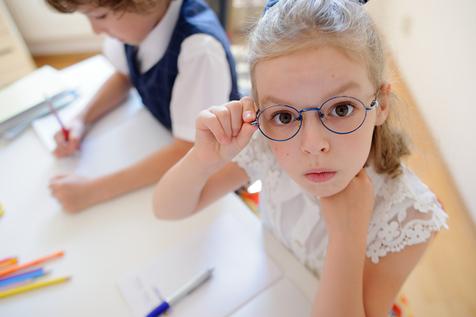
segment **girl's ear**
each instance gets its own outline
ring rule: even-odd
[[[379,106],[377,109],[377,114],[376,121],[375,125],[382,125],[386,120],[388,116],[390,108],[390,102],[391,84],[387,83],[381,85],[378,96]]]

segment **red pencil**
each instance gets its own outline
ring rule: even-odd
[[[69,133],[70,133],[69,129],[66,128],[59,116],[50,99],[51,98],[45,97],[47,104],[50,110],[50,112],[52,112],[59,123],[65,140],[66,142],[69,141]]]
[[[60,257],[64,255],[64,251],[60,251],[50,255],[40,258],[36,260],[32,261],[19,265],[12,266],[0,271],[0,277],[3,277],[18,271],[34,266],[55,258]]]

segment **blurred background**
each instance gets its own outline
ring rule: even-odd
[[[443,316],[476,316],[476,233],[474,225],[476,220],[476,105],[472,91],[476,88],[476,0],[455,0],[451,1],[435,0],[371,0],[367,5],[367,9],[374,18],[388,45],[393,86],[406,106],[398,111],[402,113],[402,124],[408,127],[413,141],[413,153],[407,163],[436,193],[450,216],[449,222],[450,230],[441,232],[434,241],[423,259],[407,281],[403,290],[416,317]],[[53,11],[41,0],[0,0],[0,87],[5,86],[42,65],[49,64],[59,69],[100,53],[102,37],[92,33],[86,18],[79,14],[60,14]],[[209,0],[226,29],[232,43],[240,79],[240,88],[245,92],[249,90],[248,68],[246,62],[246,35],[262,11],[265,0]]]

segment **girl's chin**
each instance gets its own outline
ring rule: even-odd
[[[347,184],[327,184],[325,185],[321,184],[317,184],[309,186],[309,184],[306,184],[306,186],[301,186],[303,189],[311,195],[319,199],[323,198],[330,197],[340,192],[346,188]]]

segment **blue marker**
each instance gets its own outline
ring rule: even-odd
[[[40,268],[26,272],[18,274],[4,278],[0,278],[0,287],[3,287],[8,285],[18,283],[43,276],[47,273],[42,269],[44,268]]]
[[[190,281],[181,288],[173,295],[168,299],[166,298],[160,305],[153,309],[150,313],[145,316],[147,317],[154,317],[159,316],[164,313],[172,306],[183,298],[191,293],[200,286],[204,284],[208,280],[210,279],[213,273],[213,268],[210,268],[201,273],[197,275]]]

